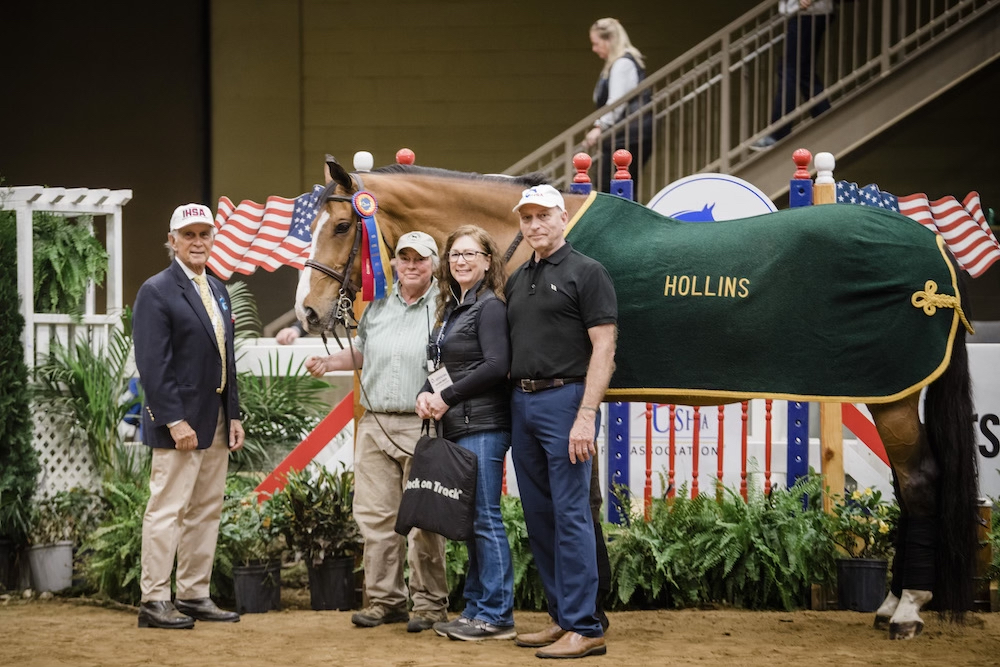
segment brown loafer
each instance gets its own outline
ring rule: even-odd
[[[573,658],[581,658],[593,655],[602,655],[606,653],[607,649],[604,637],[586,637],[574,632],[566,632],[559,640],[542,650],[537,651],[535,655],[539,658],[558,658],[562,659]]]
[[[532,648],[539,648],[549,646],[564,636],[567,633],[557,624],[553,623],[552,625],[540,631],[524,634],[518,634],[515,639],[516,646]]]

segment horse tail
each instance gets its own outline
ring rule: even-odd
[[[937,492],[937,547],[935,551],[935,573],[934,602],[937,610],[959,621],[966,611],[972,608],[974,596],[974,582],[978,541],[978,478],[973,405],[965,327],[960,323],[953,345],[950,363],[943,374],[927,388],[924,407],[925,424],[928,441],[941,473]]]

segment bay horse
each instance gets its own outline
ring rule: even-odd
[[[851,205],[808,207],[722,223],[697,225],[665,219],[634,223],[635,234],[616,223],[649,209],[605,195],[564,194],[569,219],[566,236],[576,248],[607,265],[619,294],[619,345],[609,398],[689,405],[715,405],[759,397],[867,404],[888,455],[901,515],[892,572],[893,588],[876,613],[875,627],[887,629],[889,638],[910,639],[923,630],[920,612],[929,602],[950,619],[960,620],[972,605],[975,568],[978,487],[970,378],[965,340],[966,327],[955,264],[938,237],[907,218]],[[545,181],[539,174],[516,177],[482,175],[398,164],[352,175],[330,157],[319,212],[312,225],[312,249],[297,290],[296,313],[309,332],[333,331],[334,321],[344,322],[361,280],[361,219],[352,205],[352,196],[363,189],[376,197],[378,230],[390,250],[401,235],[414,229],[428,233],[443,247],[447,235],[460,224],[476,224],[490,233],[500,248],[508,248],[511,270],[529,258],[528,244],[512,245],[519,236],[519,220],[512,211],[523,189]],[[722,267],[702,274],[683,263],[706,246]],[[934,279],[899,278],[919,256],[926,258]],[[780,298],[758,312],[753,309],[778,289],[801,289],[801,301]],[[839,322],[871,316],[882,317],[875,325],[838,329]],[[596,233],[580,232],[579,217],[597,210]],[[883,246],[903,247],[904,260],[871,254]],[[651,275],[655,292],[634,292]],[[788,268],[798,254],[808,256],[804,268]],[[784,335],[792,319],[804,322],[794,335]],[[816,282],[803,289],[803,273],[817,273]],[[936,336],[936,351],[927,352],[919,345]],[[662,380],[685,374],[684,368],[695,369],[681,383]],[[925,423],[919,416],[923,386]],[[699,299],[670,299],[682,292]],[[684,310],[693,301],[703,310]],[[663,260],[677,246],[684,251]],[[831,297],[832,283],[844,283]],[[704,311],[706,303],[723,314]]]

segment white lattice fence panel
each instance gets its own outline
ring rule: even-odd
[[[38,495],[47,497],[59,491],[77,487],[94,491],[99,491],[100,476],[91,460],[83,434],[78,432],[74,435],[72,425],[66,417],[52,410],[46,410],[36,406],[34,417],[34,434],[33,443],[38,452],[41,469],[37,490]]]

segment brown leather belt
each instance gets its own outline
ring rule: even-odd
[[[568,384],[583,382],[585,377],[576,377],[574,378],[530,379],[521,379],[516,382],[521,390],[527,393],[531,393],[564,386]]]

